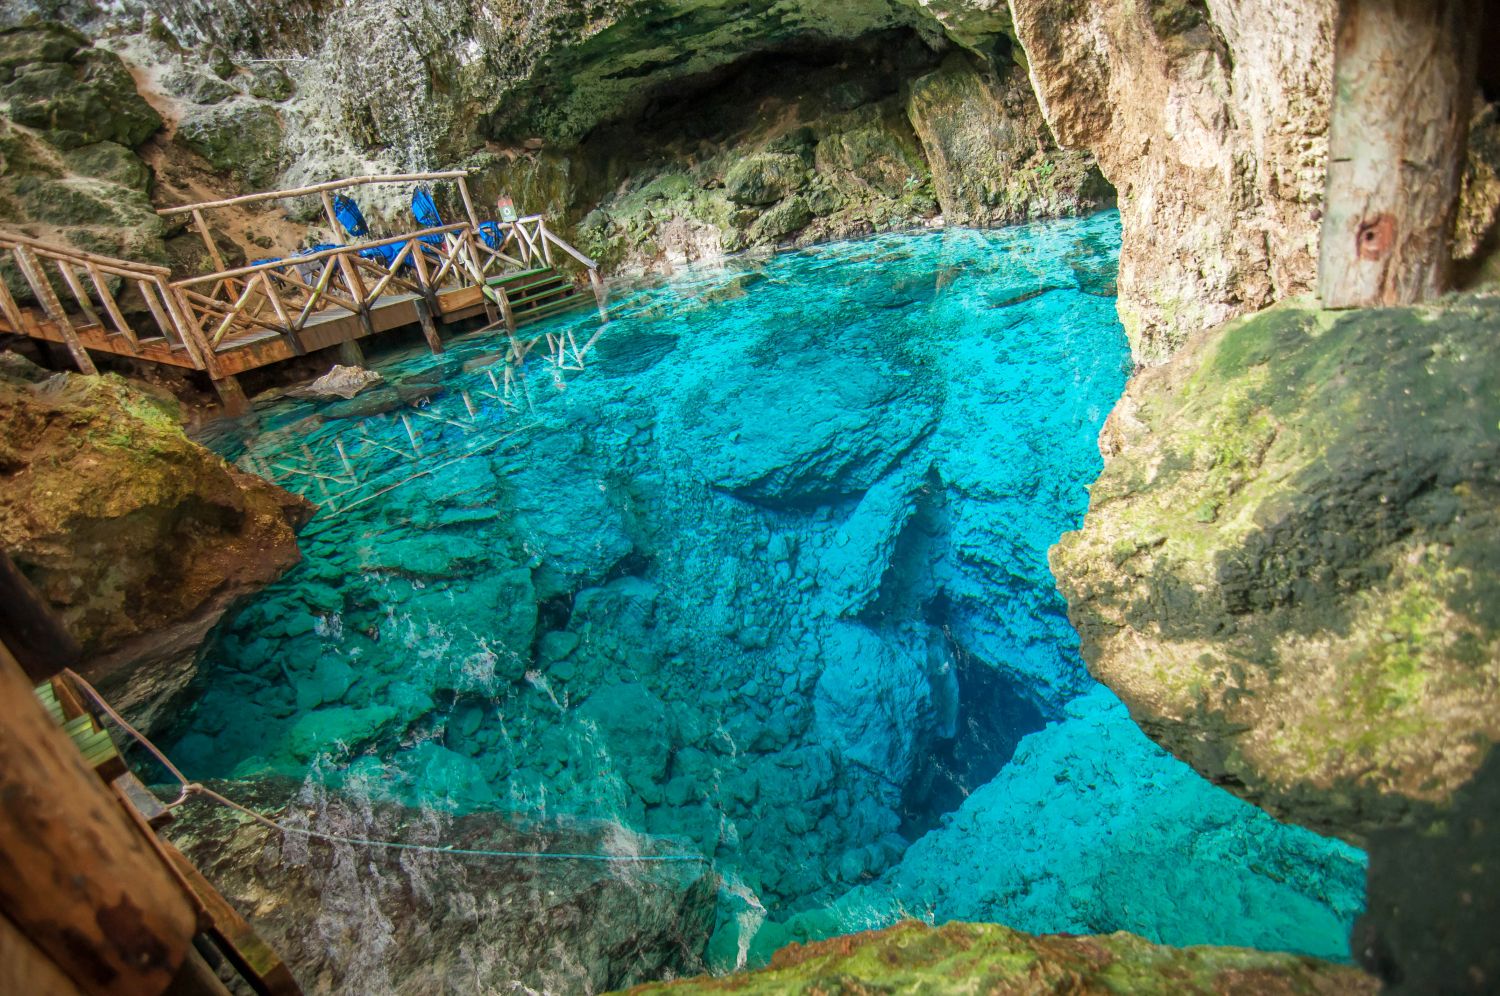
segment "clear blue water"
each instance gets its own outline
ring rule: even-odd
[[[727,881],[710,956],[719,968],[762,959],[779,943],[891,922],[896,916],[994,920],[1032,931],[1133,931],[1160,942],[1242,944],[1347,959],[1347,931],[1363,903],[1363,855],[1273,819],[1207,783],[1145,739],[1113,696],[1087,676],[1045,559],[1050,544],[1080,523],[1100,460],[1094,439],[1128,374],[1128,351],[1112,300],[1119,219],[1108,215],[1011,229],[890,236],[696,269],[616,295],[607,325],[590,313],[552,320],[524,366],[507,366],[496,337],[460,339],[440,358],[412,351],[379,367],[412,403],[359,418],[370,403],[284,401],[265,412],[259,435],[223,442],[228,455],[321,503],[302,539],[305,562],[222,625],[205,656],[203,693],[170,738],[172,754],[196,778],[282,774],[444,812],[495,811],[526,825],[610,822],[708,856]]]

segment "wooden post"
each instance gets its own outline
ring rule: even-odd
[[[422,300],[417,300],[413,303],[422,331],[430,350],[433,354],[442,354],[444,348],[427,303]]]
[[[216,272],[222,272],[228,269],[214,240],[201,210],[195,208],[191,212],[194,224],[207,250]]]
[[[212,380],[213,386],[220,400],[222,409],[226,416],[236,419],[252,413],[253,407],[246,396],[241,385],[234,375],[226,375]]]
[[[5,734],[0,741],[0,883],[0,912],[84,991],[99,994],[161,993],[169,986],[183,962],[199,923],[196,909],[171,871],[145,840],[101,780],[87,766],[67,736],[51,720],[8,651],[0,645],[0,706]]]
[[[480,224],[465,178],[460,176],[457,181],[461,196],[469,222],[477,236]]]
[[[502,284],[494,288],[496,298],[508,334],[514,336],[517,329],[517,324],[512,306],[507,291]]]
[[[365,357],[357,340],[350,340],[337,344],[336,355],[338,363],[347,366],[363,367],[365,363]]]
[[[97,375],[98,371],[79,339],[73,326],[64,311],[36,256],[27,246],[17,246],[14,250],[14,256],[22,273],[48,316],[56,324],[75,363],[83,374]]]
[[[38,684],[65,668],[74,667],[81,658],[81,647],[57,618],[48,602],[15,564],[7,552],[0,549],[0,641],[10,648],[29,680]]]
[[[1451,235],[1456,209],[1475,79],[1482,0],[1342,0],[1337,32],[1324,221],[1321,232],[1318,290],[1326,308],[1408,305],[1443,292],[1447,285]]]

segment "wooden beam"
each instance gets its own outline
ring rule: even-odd
[[[29,996],[81,996],[82,992],[54,961],[38,948],[6,917],[0,915],[0,992]]]
[[[71,355],[81,372],[90,375],[97,375],[98,370],[84,348],[32,249],[26,246],[16,246],[14,256],[23,274],[45,312],[58,328]]]
[[[419,300],[413,302],[423,334],[431,352],[435,354],[441,354],[444,350],[443,345],[429,308],[425,301]]]
[[[144,839],[109,790],[85,764],[67,736],[51,720],[8,650],[0,646],[0,706],[5,734],[0,741],[0,883],[0,911],[84,991],[111,996],[163,992],[174,978],[197,930],[197,910],[173,873]]]
[[[1451,256],[1450,242],[1460,186],[1475,79],[1482,0],[1342,0],[1336,36],[1335,73],[1318,287],[1325,308],[1404,305],[1438,295],[1447,288]]]
[[[209,254],[210,259],[214,266],[215,272],[221,273],[227,269],[225,262],[213,238],[201,209],[194,208],[191,213],[195,227],[199,234]]]
[[[118,259],[44,241],[7,231],[0,231],[0,248],[14,244],[40,250],[48,254],[80,261],[91,261],[104,268],[122,271],[118,275],[132,276],[142,273],[170,275],[170,268]]]
[[[0,641],[9,647],[30,681],[40,683],[63,669],[75,666],[81,658],[81,648],[53,611],[50,605],[4,550],[0,550]]]
[[[361,185],[388,183],[409,183],[456,179],[469,175],[463,170],[383,175],[369,175],[349,178],[300,187],[242,195],[230,198],[159,209],[157,213],[163,217],[196,211],[200,211],[252,203],[318,194]]]
[[[212,384],[219,398],[223,412],[228,417],[237,418],[250,414],[253,408],[236,377],[231,374],[212,380]]]

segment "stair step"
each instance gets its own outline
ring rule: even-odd
[[[580,306],[587,300],[586,295],[580,293],[576,293],[567,298],[561,299],[551,304],[541,306],[532,310],[515,313],[515,319],[519,323],[535,321]]]
[[[513,308],[561,294],[577,293],[577,289],[570,283],[562,283],[549,289],[532,294],[520,296],[512,296],[508,299]]]
[[[555,268],[551,266],[497,275],[488,278],[487,282],[492,286],[501,286],[517,280],[542,274],[557,274]]]

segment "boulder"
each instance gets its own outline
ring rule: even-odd
[[[1285,306],[1195,337],[1170,364],[1134,377],[1100,437],[1107,460],[1081,531],[1065,534],[1050,558],[1091,671],[1119,694],[1146,732],[1206,775],[1281,817],[1358,842],[1380,828],[1431,824],[1500,737],[1500,512],[1500,352],[1491,333],[1500,319],[1500,300],[1470,295],[1436,308],[1325,313]]]
[[[312,513],[306,501],[238,469],[186,438],[178,424],[176,406],[114,376],[54,375],[42,380],[18,374],[13,363],[0,373],[0,419],[7,427],[0,445],[0,542],[83,646],[90,675],[116,704],[149,726],[156,712],[191,679],[193,655],[206,633],[232,604],[278,577],[299,560],[295,531]]]
[[[764,153],[742,159],[731,167],[725,177],[725,189],[730,199],[737,204],[748,206],[762,206],[774,204],[789,194],[801,188],[806,183],[807,167],[801,157],[786,153]]]
[[[8,68],[9,80],[0,85],[0,96],[7,104],[9,115],[15,122],[47,133],[50,141],[61,148],[73,148],[102,141],[112,141],[132,148],[140,144],[163,125],[159,115],[138,93],[133,79],[118,55],[90,47],[76,50],[66,60],[44,61],[40,58]],[[55,54],[64,47],[50,44],[57,34],[45,31],[39,46],[40,53]],[[18,36],[24,45],[28,33],[24,31],[8,36],[14,45]]]
[[[349,400],[365,390],[381,383],[383,379],[379,373],[356,366],[349,366],[336,364],[326,373],[296,391],[299,396],[314,397],[337,397]]]
[[[284,164],[282,145],[283,127],[277,112],[268,105],[238,100],[189,112],[180,123],[175,137],[178,142],[201,156],[215,169],[235,176],[246,188],[265,189],[272,188]]]

